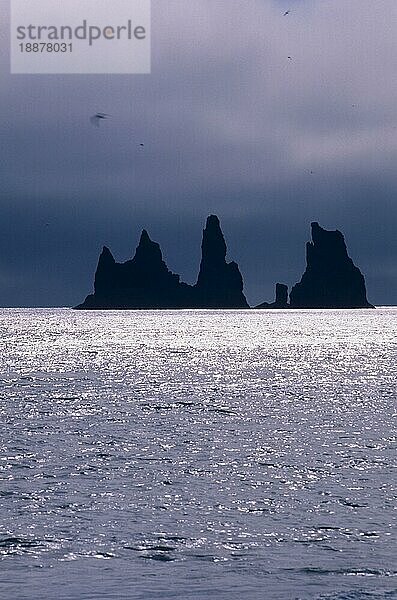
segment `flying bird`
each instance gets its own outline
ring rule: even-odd
[[[287,10],[284,14],[283,16],[286,16],[290,14],[290,10]]]
[[[110,117],[110,115],[103,113],[96,113],[96,114],[90,117],[90,120],[91,124],[97,127],[99,127],[101,119],[102,120],[104,120]]]
[[[292,60],[292,57],[290,56],[286,57],[290,60]]]

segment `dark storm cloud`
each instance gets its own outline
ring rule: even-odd
[[[271,298],[276,279],[292,284],[301,276],[310,220],[319,220],[325,227],[343,229],[352,256],[367,276],[371,301],[395,303],[397,295],[395,225],[397,180],[394,167],[397,157],[397,85],[395,77],[397,7],[394,0],[335,0],[282,2],[267,0],[153,0],[153,71],[151,76],[9,76],[7,56],[1,58],[0,127],[2,194],[2,217],[0,223],[0,274],[1,304],[72,304],[81,300],[90,288],[100,244],[109,243],[118,259],[127,259],[134,250],[141,227],[146,226],[154,239],[160,242],[169,266],[190,282],[194,280],[198,266],[201,229],[208,212],[220,214],[231,258],[238,260],[245,278],[247,295],[252,303]],[[91,127],[89,117],[98,110],[112,115],[99,129]],[[1,49],[7,49],[7,20],[2,18]],[[1,16],[6,16],[6,2],[1,3]],[[282,17],[287,7],[292,13]]]

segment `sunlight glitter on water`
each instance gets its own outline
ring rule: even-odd
[[[397,309],[365,311],[160,311],[92,313],[46,310],[1,310],[0,331],[4,349],[1,357],[0,396],[3,427],[0,455],[0,559],[2,563],[0,597],[53,599],[184,598],[264,598],[264,589],[270,598],[391,598],[395,591],[395,485]]]

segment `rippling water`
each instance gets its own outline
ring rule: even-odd
[[[343,600],[397,598],[396,495],[395,491],[397,308],[368,311],[245,311],[77,312],[62,309],[20,310],[0,310],[1,362],[0,379],[1,434],[0,457],[0,598],[17,600],[179,599],[312,599]]]

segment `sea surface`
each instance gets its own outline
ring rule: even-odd
[[[151,600],[162,599],[237,600],[278,599],[372,600],[397,598],[396,475],[397,309],[393,308],[349,311],[174,311],[78,312],[67,309],[0,309],[0,600]]]

